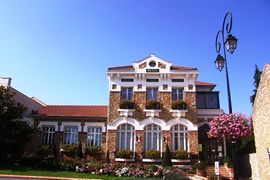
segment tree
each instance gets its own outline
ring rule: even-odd
[[[254,95],[250,96],[250,101],[252,104],[253,105],[254,103],[257,91],[257,89],[258,89],[261,77],[262,71],[261,72],[256,64],[255,66],[255,70],[254,77],[253,75],[254,80],[253,84],[255,89],[253,90],[253,94]]]
[[[168,144],[166,144],[166,149],[165,150],[164,157],[162,159],[162,165],[163,167],[172,166],[171,157],[170,156],[170,152]]]
[[[248,137],[250,137],[253,133],[253,127],[252,123],[251,118],[246,116],[246,115],[239,113],[233,113],[231,114],[223,114],[214,118],[210,123],[210,129],[208,133],[208,137],[220,138],[224,137],[231,138],[236,140],[241,139]]]
[[[21,120],[22,116],[22,114],[27,108],[20,104],[16,104],[16,103],[12,98],[14,97],[15,93],[11,92],[9,89],[2,86],[0,86],[0,147],[1,145],[0,152],[0,159],[4,160],[8,158],[9,157],[16,157],[16,155],[25,147],[23,147],[25,143],[28,139],[30,134],[34,132],[33,128],[30,127],[28,122],[24,121]]]

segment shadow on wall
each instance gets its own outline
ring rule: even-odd
[[[252,177],[252,170],[250,160],[250,154],[246,154],[242,155],[238,155],[238,161],[239,175],[240,175],[244,177],[248,177],[246,178]]]

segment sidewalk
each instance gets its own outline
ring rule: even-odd
[[[72,178],[62,177],[58,177],[42,176],[34,176],[18,175],[14,175],[0,174],[0,179],[23,179],[28,180],[26,179],[37,180],[102,180],[100,179],[94,179],[78,178]]]

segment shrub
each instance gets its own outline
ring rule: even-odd
[[[178,150],[173,153],[173,158],[178,159],[188,159],[189,155],[187,151],[183,150]]]
[[[154,100],[150,100],[146,102],[146,104],[145,108],[148,109],[160,109],[161,107],[161,106],[160,102]]]
[[[204,163],[202,162],[197,162],[197,163],[193,165],[193,169],[198,170],[204,171],[206,167]]]
[[[177,101],[172,102],[172,109],[177,110],[182,110],[186,109],[186,105],[187,106],[185,101],[181,100],[177,100]]]
[[[106,163],[110,163],[109,153],[108,149],[106,152],[106,156],[105,161]]]
[[[46,156],[50,154],[50,152],[51,146],[47,144],[43,145],[40,145],[38,149],[40,153],[44,156]]]
[[[91,155],[91,156],[96,154],[101,153],[101,147],[99,146],[86,146],[86,149],[85,150],[87,154]]]
[[[146,153],[146,158],[153,159],[160,159],[161,158],[160,155],[160,151],[154,150],[148,150]]]
[[[128,150],[120,150],[116,153],[116,157],[120,158],[124,158],[128,159],[133,158],[133,154],[134,154],[132,151]]]
[[[170,152],[168,144],[166,144],[166,147],[164,155],[162,161],[162,165],[163,167],[172,166],[171,157],[170,156]]]
[[[38,166],[40,161],[40,158],[37,156],[33,154],[25,154],[22,156],[21,163],[22,165],[27,166]]]
[[[232,168],[233,166],[233,164],[230,156],[226,156],[225,158],[224,156],[223,163],[227,163],[227,167]]]
[[[75,154],[77,158],[82,158],[83,157],[82,150],[82,146],[80,141],[79,144],[77,146],[76,150],[76,154]]]
[[[134,102],[133,102],[129,100],[122,100],[120,104],[120,109],[134,109]]]
[[[73,144],[65,144],[61,146],[63,147],[62,148],[66,154],[70,156],[74,156],[77,148],[77,146]]]

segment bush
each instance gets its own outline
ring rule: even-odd
[[[172,109],[177,110],[185,110],[187,105],[186,106],[186,102],[182,100],[178,100],[173,102],[172,103]]]
[[[22,157],[21,162],[22,165],[27,166],[38,166],[40,161],[40,158],[37,156],[33,154],[29,154],[25,155],[25,153]]]
[[[45,145],[40,145],[38,149],[40,153],[44,156],[48,156],[50,154],[51,146],[48,144],[43,144]]]
[[[173,153],[173,158],[178,159],[188,159],[189,157],[189,155],[187,151],[183,150],[178,150]]]
[[[194,170],[199,170],[204,171],[206,167],[204,163],[202,162],[198,162],[192,166]]]
[[[129,159],[133,158],[133,154],[134,154],[132,151],[128,150],[120,150],[116,153],[116,157],[119,158],[124,158]]]
[[[133,102],[129,100],[122,100],[120,104],[120,109],[134,109],[134,102]]]
[[[148,101],[147,100],[145,108],[148,109],[160,109],[161,107],[161,106],[160,102],[152,100]]]
[[[233,164],[230,156],[226,156],[225,158],[224,156],[223,163],[227,163],[227,167],[232,168],[233,166]]]
[[[85,150],[87,154],[91,155],[91,156],[96,154],[101,153],[101,147],[99,146],[86,146]]]
[[[61,147],[68,156],[74,156],[76,152],[77,148],[77,146],[73,144],[63,144],[65,145],[61,145],[63,146]]]
[[[166,171],[164,175],[163,180],[188,180],[191,178],[189,178],[184,175],[180,173],[175,170],[171,169],[173,170]]]
[[[80,141],[79,144],[77,146],[76,150],[76,154],[75,154],[77,158],[82,158],[83,157],[82,150],[82,146]]]
[[[105,163],[110,163],[109,153],[108,149],[106,152]]]
[[[168,144],[166,144],[166,147],[164,155],[162,161],[162,165],[163,167],[172,166],[171,157],[170,156],[170,152]]]
[[[146,158],[153,159],[160,159],[161,158],[160,155],[160,151],[154,150],[148,150],[146,153]]]

